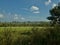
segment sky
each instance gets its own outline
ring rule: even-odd
[[[13,21],[49,21],[46,19],[49,15],[50,16],[49,10],[53,8],[57,5],[60,0],[0,0],[0,21],[8,22]]]

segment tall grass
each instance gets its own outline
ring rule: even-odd
[[[41,28],[43,29],[38,28],[34,27],[36,28],[32,28],[30,31],[29,29],[26,31],[22,31],[24,32],[14,30],[13,32],[11,29],[4,28],[6,29],[2,31],[0,33],[0,45],[60,45],[60,28],[59,27],[49,28],[43,28],[45,29]],[[21,30],[22,30],[22,29],[21,28]]]

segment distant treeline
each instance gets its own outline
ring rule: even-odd
[[[5,27],[12,26],[16,27],[14,26],[49,26],[49,22],[41,22],[43,21],[39,22],[31,22],[27,21],[29,22],[0,22],[0,27]]]

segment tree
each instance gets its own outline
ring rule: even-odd
[[[60,24],[60,3],[59,1],[58,5],[51,9],[50,12],[51,16],[47,17],[48,21],[49,19],[51,23],[51,25]]]

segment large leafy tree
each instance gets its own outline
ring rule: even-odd
[[[58,5],[51,9],[50,12],[51,16],[47,17],[47,19],[51,21],[51,25],[60,24],[60,3],[58,3]]]

